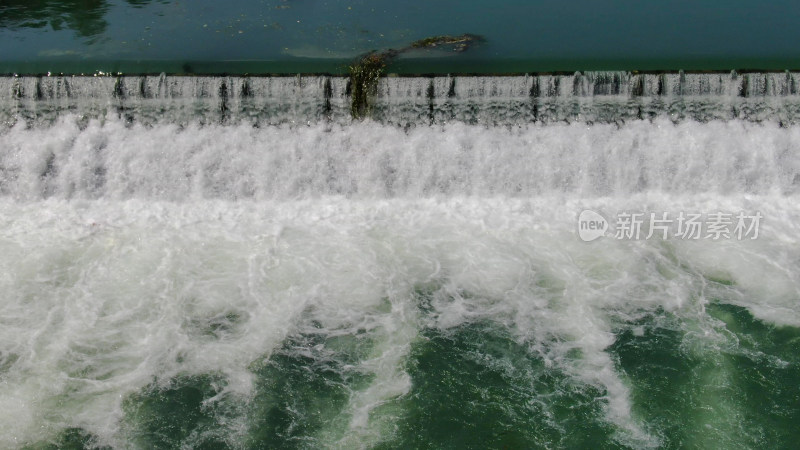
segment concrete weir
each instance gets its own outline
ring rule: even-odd
[[[799,72],[719,73],[693,73],[579,72],[568,74],[530,74],[511,76],[382,76],[369,99],[368,119],[403,126],[456,122],[508,125],[542,122],[562,122],[613,123],[666,116],[674,121],[693,120],[700,121],[738,119],[753,121],[775,120],[783,124],[795,124],[800,116]],[[317,75],[275,76],[176,76],[158,75],[81,76],[9,76],[0,78],[0,116],[7,125],[17,120],[50,121],[65,113],[79,110],[86,118],[117,114],[131,122],[155,123],[169,114],[171,121],[208,123],[251,122],[258,124],[299,123],[326,121],[345,123],[352,121],[353,92],[350,79],[340,76]]]

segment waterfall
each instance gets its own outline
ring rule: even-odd
[[[53,76],[0,78],[0,448],[216,448],[623,447],[789,447],[797,441],[800,315],[800,283],[797,197],[800,192],[800,101],[796,73],[666,73],[592,72],[514,76],[387,77],[380,80],[368,120],[351,119],[348,78],[327,76]],[[760,228],[715,239],[711,230],[738,224],[737,216]],[[705,231],[694,239],[676,231],[693,214]],[[641,234],[622,234],[623,218],[643,217]]]
[[[666,117],[673,121],[691,120],[698,121],[741,119],[758,122],[772,120],[786,125],[796,123],[800,114],[800,98],[797,91],[799,73],[791,72],[753,73],[669,73],[587,72],[570,74],[543,74],[498,77],[484,76],[387,77],[380,80],[371,118],[380,122],[405,126],[458,121],[469,124],[508,125],[561,122],[615,123],[633,120]],[[348,81],[345,77],[325,76],[239,76],[221,77],[199,76],[76,76],[0,77],[0,118],[7,124],[19,119],[36,122],[51,122],[64,113],[76,113],[86,117],[102,117],[112,113],[130,122],[152,123],[165,120],[175,123],[236,123],[271,124],[320,122],[349,123]]]

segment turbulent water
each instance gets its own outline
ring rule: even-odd
[[[337,78],[8,77],[0,83],[0,448],[787,448],[800,440],[800,207],[800,135],[795,74],[639,74],[613,73],[490,78],[388,78],[380,84],[371,121],[350,122],[346,80]],[[643,232],[637,240],[613,233],[584,243],[577,218],[586,209],[600,214],[617,230],[625,213],[700,213],[708,223],[716,212],[762,217],[757,235],[686,238]]]

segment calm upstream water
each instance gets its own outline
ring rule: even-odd
[[[5,77],[0,83],[0,448],[789,448],[800,440],[800,208],[800,147],[798,73],[640,75],[623,72],[592,72],[567,76],[383,78],[371,120],[351,121],[345,79],[334,77]],[[639,236],[625,236],[622,217],[629,214],[702,214],[702,236],[648,234],[649,220]],[[588,243],[580,239],[578,216],[588,209],[610,222],[608,234]],[[712,213],[731,214],[731,234],[711,237]],[[738,237],[732,229],[738,214],[761,218],[759,225]]]
[[[485,36],[486,42],[462,54],[435,50],[410,52],[390,67],[390,71],[404,73],[522,73],[534,71],[619,70],[800,69],[800,27],[800,9],[795,0],[672,0],[665,2],[558,0],[431,0],[229,0],[224,2],[161,0],[6,0],[0,2],[0,73],[93,73],[97,71],[133,73],[343,73],[353,58],[368,51],[404,47],[416,40],[437,35],[470,33]]]

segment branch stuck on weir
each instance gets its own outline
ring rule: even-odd
[[[370,99],[377,94],[377,86],[379,78],[384,75],[386,66],[395,58],[402,53],[412,50],[437,48],[460,53],[467,50],[477,43],[486,42],[482,36],[471,34],[465,34],[457,36],[443,35],[430,37],[415,41],[408,46],[401,49],[391,49],[380,52],[371,52],[361,57],[355,62],[349,66],[351,105],[351,114],[354,119],[359,119],[369,116],[371,109]]]

